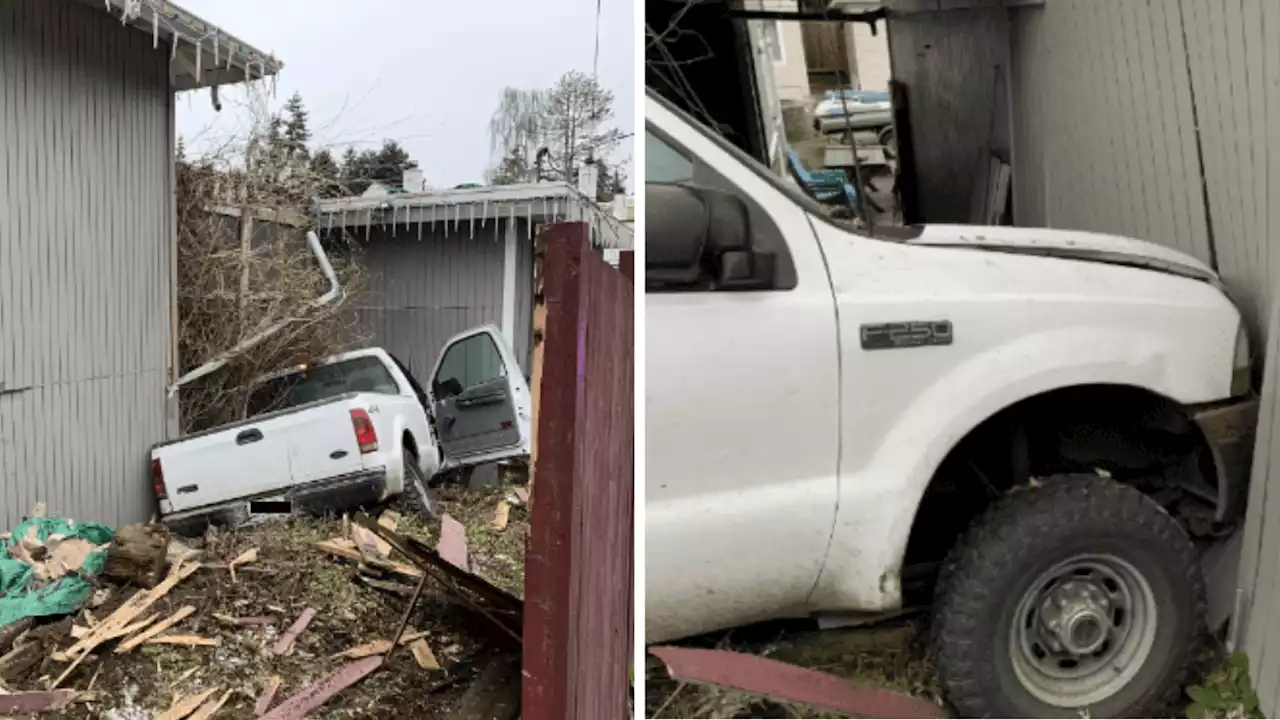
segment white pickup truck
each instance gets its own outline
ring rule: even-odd
[[[404,493],[422,513],[434,514],[427,481],[443,467],[462,467],[527,455],[530,449],[531,394],[513,354],[496,328],[484,325],[449,339],[433,370],[429,389],[421,388],[407,367],[380,347],[332,356],[318,363],[287,369],[262,378],[248,393],[243,420],[154,446],[151,453],[153,484],[162,520],[179,532],[199,531],[210,522],[236,524],[258,513],[331,512],[380,501]]]
[[[828,218],[816,203],[651,92],[646,107],[646,642],[662,642],[773,618],[869,614],[899,609],[917,577],[932,608],[931,651],[948,700],[961,715],[976,717],[1126,717],[1167,713],[1189,679],[1205,630],[1206,585],[1197,555],[1206,541],[1229,532],[1242,515],[1256,414],[1248,344],[1239,314],[1211,269],[1191,257],[1151,243],[1101,234],[1011,227],[931,226],[864,231]]]

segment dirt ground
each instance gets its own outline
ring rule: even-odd
[[[164,617],[189,604],[197,609],[171,632],[218,639],[218,647],[145,645],[127,654],[114,653],[115,641],[96,650],[97,660],[83,662],[61,686],[91,692],[95,702],[74,704],[62,717],[125,720],[149,718],[169,707],[176,692],[188,696],[213,688],[234,691],[218,718],[252,718],[255,701],[273,675],[284,679],[273,705],[350,661],[330,656],[373,640],[391,640],[409,600],[356,582],[356,564],[329,556],[314,547],[314,543],[342,535],[341,519],[274,520],[251,528],[210,536],[198,561],[208,564],[225,563],[250,548],[258,548],[259,560],[237,569],[234,583],[225,569],[199,569],[151,608]],[[397,648],[388,666],[341,692],[309,718],[389,717],[448,718],[468,686],[490,659],[513,650],[512,640],[495,630],[489,621],[453,601],[430,579],[409,626],[428,633],[426,639],[442,669],[422,670],[406,647]],[[521,594],[528,506],[512,506],[509,525],[499,533],[491,524],[495,505],[511,488],[496,487],[473,493],[456,492],[442,499],[441,508],[466,525],[473,570],[500,587]],[[11,691],[43,689],[43,680],[59,675],[65,667],[47,655],[71,645],[71,617],[36,626],[27,637],[44,644],[45,660],[2,681]],[[270,647],[308,606],[318,612],[289,655],[273,656]],[[403,507],[399,530],[434,546],[439,526],[414,520]],[[108,602],[92,611],[96,618],[104,618],[135,591],[131,588],[114,588]],[[259,627],[234,627],[214,617],[214,613],[238,618],[272,616],[274,623]]]

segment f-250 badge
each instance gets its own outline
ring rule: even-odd
[[[865,324],[860,327],[861,347],[865,350],[894,349],[949,345],[953,342],[952,322],[945,320],[911,321]]]

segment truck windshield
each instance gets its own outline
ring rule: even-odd
[[[350,392],[361,392],[399,394],[399,389],[390,373],[378,357],[360,357],[280,376],[266,381],[252,389],[247,400],[247,418],[326,399]]]

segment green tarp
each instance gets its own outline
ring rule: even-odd
[[[25,562],[12,558],[7,549],[27,536],[31,528],[35,527],[35,537],[43,542],[55,534],[86,540],[96,546],[105,544],[111,540],[113,532],[108,526],[92,523],[78,523],[60,518],[33,518],[15,527],[9,539],[0,542],[0,627],[27,617],[71,614],[92,591],[92,586],[83,578],[101,573],[105,563],[105,551],[94,552],[86,558],[79,573],[72,573],[36,589],[33,568]]]

